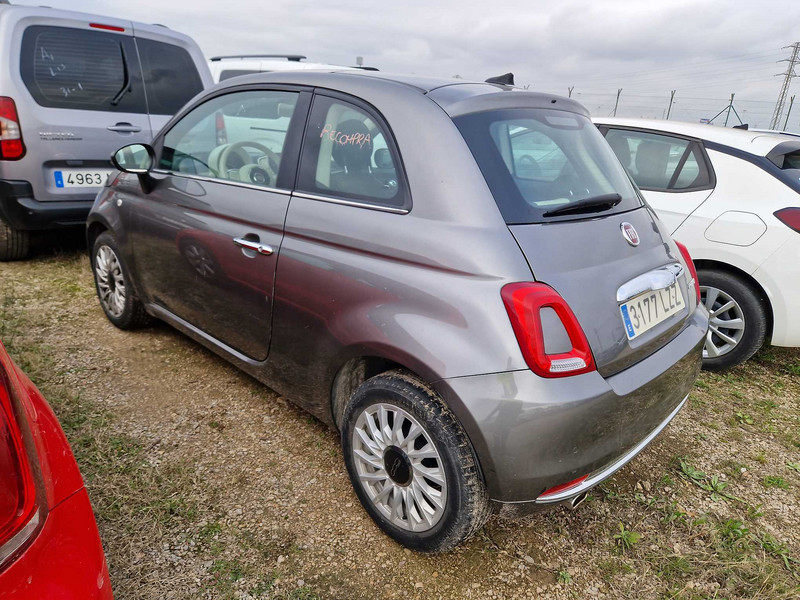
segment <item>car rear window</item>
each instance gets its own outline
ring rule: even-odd
[[[510,224],[548,222],[566,217],[545,217],[543,213],[586,199],[618,193],[622,199],[616,206],[601,213],[572,214],[568,218],[580,218],[600,214],[606,215],[633,209],[642,205],[638,192],[603,137],[589,119],[578,114],[555,110],[526,108],[488,111],[460,116],[454,120],[470,148],[490,188],[504,218]]]
[[[24,82],[37,104],[48,107],[135,113],[146,113],[146,105],[135,47],[130,37],[106,32],[91,31],[64,27],[32,26],[26,29],[23,35],[20,70]]]
[[[147,88],[147,98],[150,114],[173,115],[192,98],[203,90],[203,84],[192,57],[186,50],[175,45],[146,39],[136,38],[142,63],[142,67]]]

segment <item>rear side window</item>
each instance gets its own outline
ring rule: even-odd
[[[193,97],[203,90],[202,81],[190,54],[184,49],[174,45],[136,37],[136,42],[139,49],[146,86],[148,106],[151,114],[173,115]]]
[[[617,194],[622,198],[615,206],[598,214],[606,215],[641,207],[638,193],[600,133],[587,117],[578,114],[548,109],[525,108],[487,111],[459,116],[454,121],[468,144],[507,223],[514,224],[549,222],[555,217],[548,212],[582,201]]]
[[[609,129],[606,138],[620,161],[640,188],[651,190],[685,191],[708,189],[711,183],[711,177],[700,145],[694,141],[675,137],[627,130]]]
[[[372,111],[338,99],[317,95],[314,101],[305,139],[298,186],[303,191],[379,205],[408,208],[409,202],[394,141],[389,137],[388,129]]]
[[[20,71],[24,82],[37,104],[45,107],[136,113],[147,113],[146,105],[136,51],[131,37],[106,32],[92,31],[61,27],[33,26],[25,30],[22,43]]]

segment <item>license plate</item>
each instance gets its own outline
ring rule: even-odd
[[[679,312],[685,305],[681,290],[677,281],[666,288],[645,292],[620,305],[620,309],[627,336],[629,340],[633,339]]]
[[[66,169],[53,171],[56,188],[96,188],[103,187],[106,183],[112,171],[109,169]]]

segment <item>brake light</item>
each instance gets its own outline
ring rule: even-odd
[[[92,28],[118,32],[123,32],[126,30],[122,27],[116,26],[97,23],[91,23],[88,25]]]
[[[228,140],[227,135],[224,116],[221,112],[217,112],[215,117],[216,137],[216,143],[218,146],[223,144],[227,144]]]
[[[800,208],[792,207],[781,209],[773,213],[775,217],[779,219],[780,221],[793,230],[800,233]]]
[[[501,294],[520,348],[527,364],[533,372],[540,376],[549,378],[571,376],[595,370],[593,357],[584,333],[574,314],[564,299],[552,288],[546,284],[526,282],[507,284],[502,289]],[[551,308],[556,314],[564,327],[572,346],[569,352],[553,354],[546,354],[544,332],[542,326],[541,312],[542,308]]]
[[[699,304],[701,300],[701,295],[699,282],[696,270],[690,254],[686,246],[679,242],[675,241],[675,243],[682,255],[694,283],[696,293],[697,303]]]
[[[14,414],[9,393],[5,384],[4,375],[0,370],[0,563],[12,553],[16,551],[24,540],[14,539],[25,528],[31,529],[30,524],[36,515],[37,506],[35,481],[28,460],[21,433]]]
[[[23,157],[25,153],[25,147],[23,142],[19,120],[15,104],[12,98],[6,97],[0,97],[0,160],[17,160]]]

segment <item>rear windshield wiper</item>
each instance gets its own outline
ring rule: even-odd
[[[125,94],[131,90],[131,82],[129,73],[127,60],[123,44],[120,42],[120,47],[123,69],[123,86],[110,102],[111,106],[117,106]]]
[[[543,213],[542,217],[549,217],[570,214],[598,212],[609,209],[620,203],[622,199],[621,195],[617,193],[611,193],[591,197],[575,201]]]

